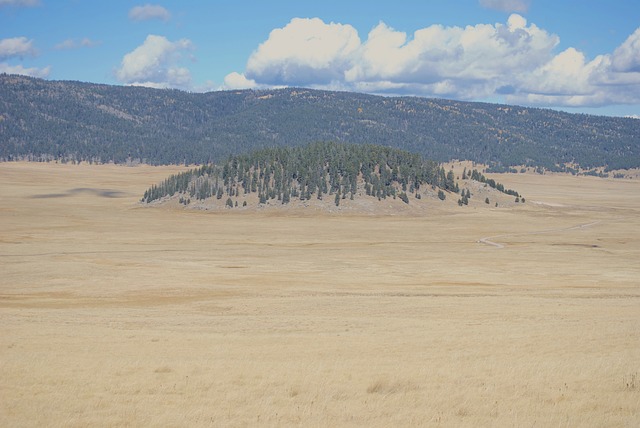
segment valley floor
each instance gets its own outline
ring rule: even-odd
[[[452,200],[420,215],[382,216],[300,211],[216,212],[142,207],[138,202],[145,189],[182,168],[4,163],[0,165],[0,421],[2,426],[510,426],[640,426],[640,180],[611,180],[585,177],[495,174],[495,179],[527,196],[526,204],[495,208],[481,201],[461,208]]]

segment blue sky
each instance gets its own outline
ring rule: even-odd
[[[640,1],[634,0],[427,0],[390,1],[322,0],[230,0],[194,1],[0,0],[0,72],[24,74],[55,80],[74,80],[111,84],[177,88],[190,91],[297,86],[396,95],[412,95],[546,107],[593,114],[640,116]]]

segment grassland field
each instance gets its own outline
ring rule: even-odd
[[[500,426],[640,427],[640,181],[559,175],[509,174],[490,176],[525,195],[527,203],[496,207],[479,201],[462,208],[450,199],[423,211],[381,215],[293,210],[200,211],[142,206],[138,201],[147,187],[184,168],[44,163],[0,163],[0,426],[158,426],[428,426],[457,427]]]

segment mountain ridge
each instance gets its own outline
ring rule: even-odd
[[[2,74],[0,80],[0,159],[28,158],[42,160],[56,159],[122,163],[136,161],[154,164],[186,163],[199,164],[222,160],[231,155],[259,148],[283,146],[300,146],[317,141],[332,141],[359,144],[378,144],[410,151],[440,162],[462,159],[488,164],[496,171],[523,164],[553,170],[567,170],[569,164],[592,168],[622,169],[640,167],[640,122],[636,119],[575,114],[528,107],[416,97],[385,97],[367,94],[296,88],[189,93],[177,90],[119,86],[67,81],[49,81],[30,77]]]

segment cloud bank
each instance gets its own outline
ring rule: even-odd
[[[190,89],[192,82],[191,74],[188,69],[180,65],[185,53],[194,49],[191,41],[187,39],[182,39],[172,42],[163,36],[153,35],[148,35],[143,44],[124,56],[120,66],[115,72],[115,76],[121,83],[159,88],[175,88]]]
[[[244,72],[232,72],[225,79],[225,88],[285,86],[302,86],[386,94],[431,96],[473,100],[498,98],[510,103],[562,106],[600,106],[612,103],[640,103],[640,28],[612,53],[589,60],[577,49],[569,48],[557,53],[560,38],[529,22],[522,16],[514,13],[503,23],[456,27],[434,25],[417,30],[412,36],[397,30],[381,22],[370,31],[365,40],[361,40],[356,29],[348,24],[326,23],[320,19],[293,18],[286,26],[273,30],[249,57]],[[480,0],[485,6],[507,10],[522,10],[528,8],[528,0]]]

